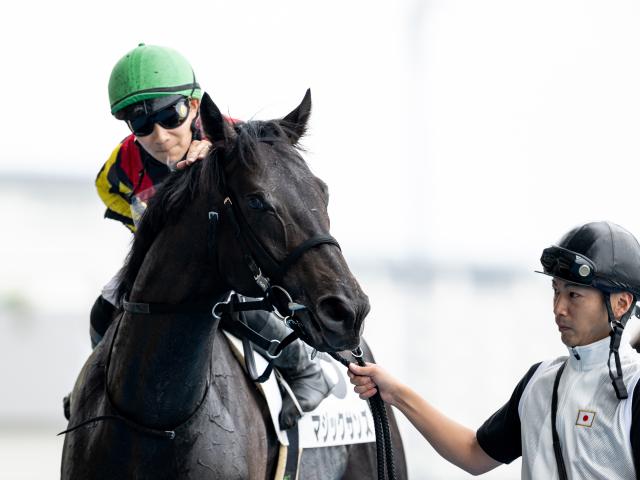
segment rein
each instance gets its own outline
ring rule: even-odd
[[[108,374],[114,343],[124,315],[124,312],[118,320],[109,348],[107,359],[104,370],[104,392],[107,405],[115,414],[100,415],[81,422],[57,434],[59,436],[68,433],[95,422],[106,420],[117,420],[122,422],[131,428],[141,433],[165,438],[171,440],[175,439],[175,431],[180,427],[190,421],[196,414],[205,401],[210,390],[212,365],[210,361],[209,374],[204,394],[194,411],[183,421],[172,429],[165,430],[149,427],[129,418],[120,412],[118,410],[113,403],[108,388]]]
[[[396,475],[388,417],[385,404],[381,396],[379,391],[368,400],[374,422],[374,426],[376,437],[376,448],[378,479],[381,480],[385,479],[392,480],[396,480]],[[352,355],[359,366],[366,366],[361,348],[359,347],[352,351]],[[338,352],[330,352],[329,355],[348,369],[351,362],[343,357]]]

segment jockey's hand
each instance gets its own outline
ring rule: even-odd
[[[207,140],[193,140],[190,146],[186,156],[184,160],[182,160],[176,164],[176,169],[183,169],[191,165],[196,161],[204,159],[211,151],[213,147],[212,143]]]
[[[352,363],[350,364],[348,373],[351,382],[354,386],[354,391],[359,394],[361,399],[367,399],[373,396],[379,390],[382,398],[385,402],[393,405],[395,400],[395,395],[400,385],[398,381],[381,367],[379,365],[367,362],[365,368]]]

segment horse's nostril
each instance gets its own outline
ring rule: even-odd
[[[349,328],[355,321],[355,313],[351,305],[341,297],[335,296],[327,296],[319,300],[317,310],[321,319],[334,321],[343,323],[343,327]]]

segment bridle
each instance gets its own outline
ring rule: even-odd
[[[288,291],[283,287],[279,285],[290,268],[308,251],[320,245],[334,245],[340,249],[340,245],[334,237],[329,234],[317,234],[304,241],[289,252],[283,260],[279,261],[275,259],[255,234],[240,210],[231,200],[231,196],[227,195],[223,202],[224,211],[230,222],[235,236],[240,246],[244,262],[257,285],[263,293],[265,298],[269,300],[274,308],[274,311],[284,318],[292,318],[296,311],[300,311],[306,307],[293,301]],[[283,293],[287,304],[279,302],[278,293]],[[213,217],[210,212],[209,217]]]
[[[309,337],[305,334],[299,319],[295,317],[296,312],[306,310],[306,306],[293,301],[289,292],[281,285],[286,274],[301,257],[310,250],[321,245],[333,245],[341,249],[338,241],[328,233],[319,233],[312,236],[295,247],[281,260],[277,260],[269,251],[255,233],[239,207],[232,199],[233,195],[229,189],[224,169],[219,163],[219,184],[223,199],[222,206],[224,215],[228,218],[235,237],[239,244],[243,259],[253,279],[263,295],[262,305],[257,305],[258,309],[276,313],[296,333],[296,338],[300,338],[309,343]],[[216,252],[216,238],[217,224],[220,217],[219,211],[211,210],[208,215],[210,224],[209,247],[210,252]],[[233,309],[229,308],[230,303],[219,303],[212,310],[213,316],[219,316],[223,313],[233,313]],[[222,149],[215,148],[211,155],[216,155]]]
[[[274,281],[281,282],[287,272],[306,252],[320,245],[334,245],[341,249],[335,238],[328,234],[317,234],[304,241],[289,252],[281,262],[277,261],[264,246],[255,234],[241,212],[227,195],[223,201],[224,211],[230,222],[236,239],[242,252],[242,257],[256,284],[263,293],[263,298],[257,301],[239,302],[237,294],[230,292],[226,300],[216,303],[211,310],[213,316],[222,320],[224,328],[242,339],[248,372],[253,381],[262,383],[268,379],[273,368],[273,363],[283,349],[298,338],[309,343],[309,339],[303,330],[301,322],[295,316],[297,312],[305,310],[306,306],[294,301],[288,291],[280,285],[271,283]],[[293,331],[281,341],[264,337],[247,325],[244,319],[244,311],[263,310],[277,314]],[[256,372],[252,343],[261,347],[269,358],[267,366],[261,376]],[[219,217],[218,212],[209,212],[208,219],[218,222]],[[215,231],[216,226],[209,229]]]

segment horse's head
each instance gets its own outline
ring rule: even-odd
[[[307,308],[295,313],[298,327],[306,341],[320,350],[331,351],[350,349],[358,345],[364,319],[369,309],[368,300],[349,269],[339,247],[329,235],[328,198],[327,186],[311,172],[295,146],[305,131],[311,108],[310,92],[308,90],[300,105],[283,119],[268,121],[253,121],[230,126],[212,100],[205,94],[201,106],[202,125],[207,136],[216,146],[216,161],[220,163],[223,194],[226,198],[220,220],[227,228],[218,228],[219,269],[231,288],[250,296],[264,296],[254,278],[257,269],[251,269],[252,258],[265,276],[269,277],[272,285],[279,285],[290,294],[294,302]],[[275,301],[282,292],[276,288],[272,294]]]

